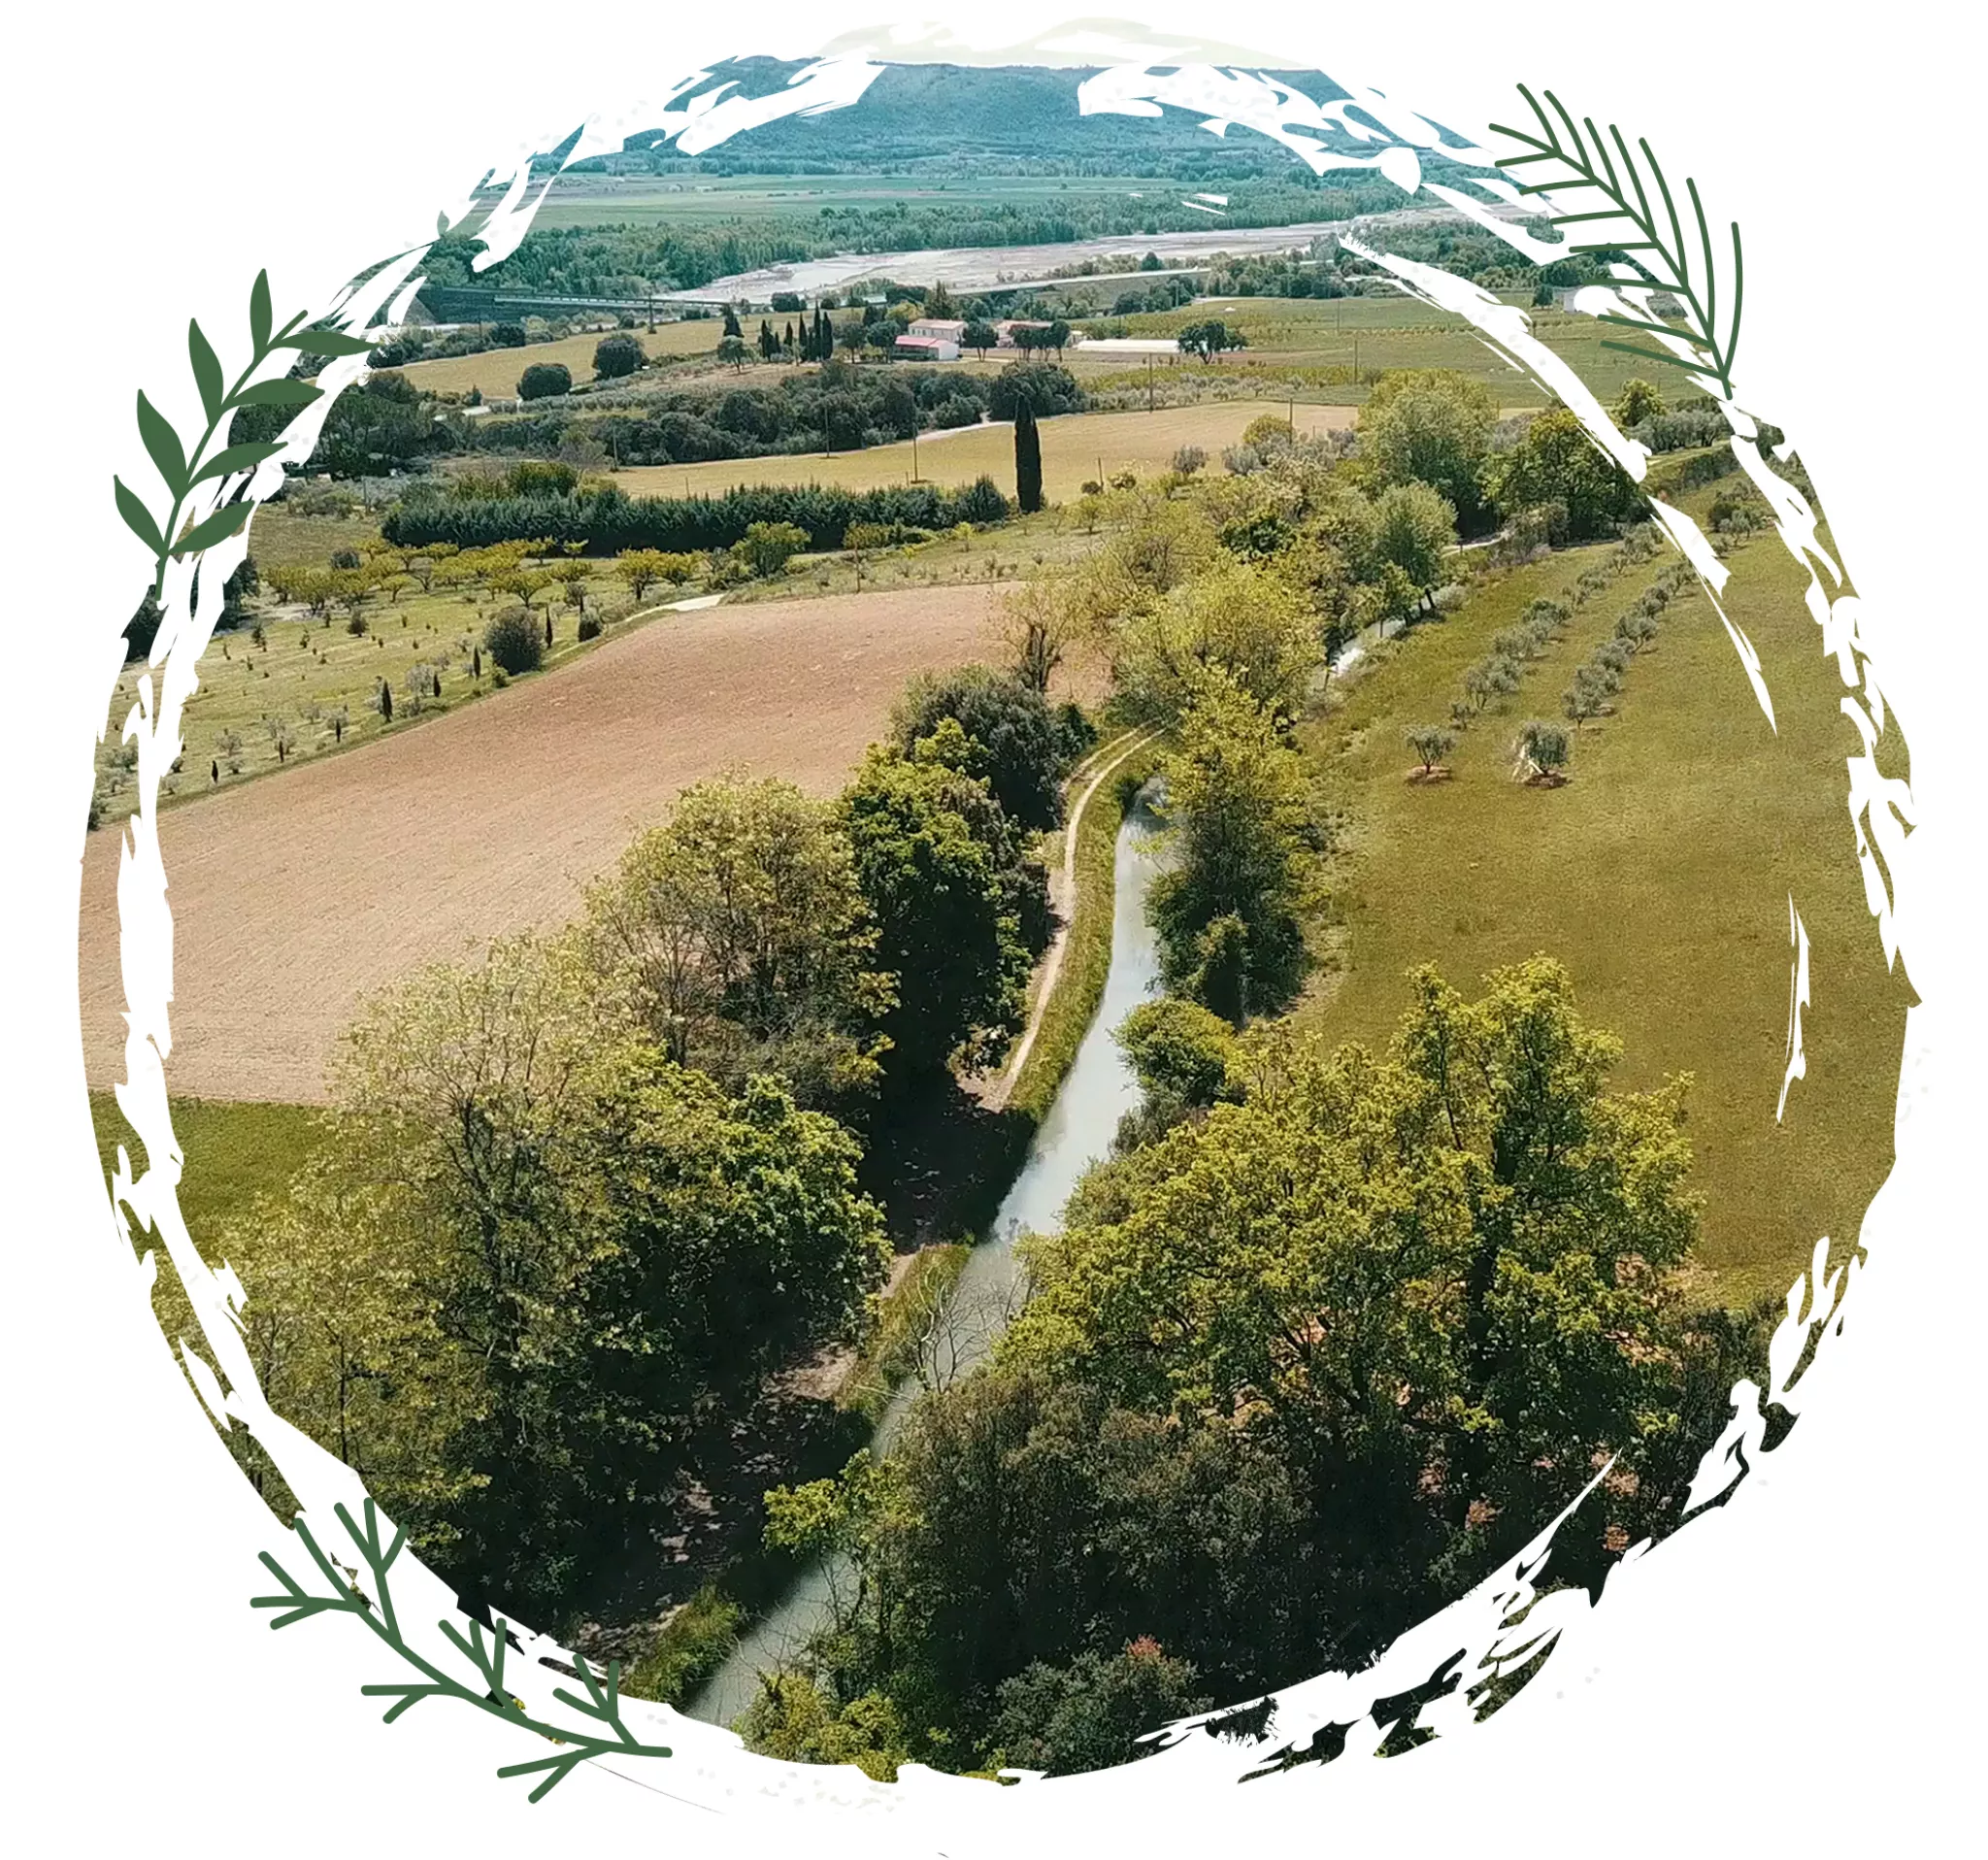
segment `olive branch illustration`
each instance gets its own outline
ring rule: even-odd
[[[500,1778],[545,1774],[527,1799],[535,1804],[583,1762],[606,1755],[669,1758],[672,1748],[644,1743],[629,1729],[621,1714],[618,1660],[598,1672],[581,1656],[574,1655],[575,1671],[588,1693],[584,1699],[563,1688],[554,1689],[553,1698],[605,1729],[577,1728],[537,1719],[504,1687],[507,1651],[515,1645],[510,1625],[497,1615],[489,1632],[472,1619],[467,1636],[449,1619],[439,1621],[440,1631],[475,1669],[480,1684],[467,1682],[439,1668],[409,1644],[402,1631],[391,1593],[389,1571],[405,1544],[400,1530],[383,1545],[375,1501],[364,1500],[362,1528],[342,1502],[333,1509],[371,1578],[371,1595],[359,1585],[357,1570],[344,1571],[321,1547],[301,1514],[292,1526],[332,1593],[311,1594],[266,1550],[259,1558],[282,1586],[283,1593],[251,1598],[253,1608],[282,1611],[270,1623],[277,1630],[325,1612],[354,1615],[422,1677],[361,1685],[362,1695],[393,1700],[382,1720],[389,1724],[426,1698],[452,1698],[560,1745],[557,1754],[500,1767]]]
[[[209,458],[206,450],[237,411],[256,406],[298,410],[321,397],[321,387],[285,376],[254,382],[250,378],[280,349],[326,358],[366,352],[372,347],[365,339],[325,327],[305,327],[302,312],[275,329],[266,269],[256,277],[248,302],[252,356],[230,386],[215,351],[195,318],[188,325],[189,359],[207,423],[191,451],[141,389],[136,398],[137,422],[145,447],[173,502],[162,523],[120,479],[113,478],[116,506],[126,524],[155,558],[153,596],[161,591],[168,560],[199,552],[234,535],[247,521],[252,506],[237,497],[199,521],[181,527],[189,501],[199,485],[251,470],[283,448],[282,440],[225,446]]]
[[[1550,223],[1561,227],[1625,219],[1639,237],[1572,244],[1572,254],[1622,253],[1647,286],[1669,293],[1683,306],[1686,325],[1607,312],[1598,320],[1640,333],[1685,340],[1709,360],[1700,361],[1649,345],[1604,338],[1602,346],[1647,360],[1663,362],[1716,380],[1726,399],[1733,399],[1732,370],[1743,302],[1743,254],[1738,222],[1731,224],[1733,284],[1730,314],[1720,337],[1718,279],[1711,237],[1694,178],[1684,182],[1700,247],[1697,273],[1675,199],[1646,138],[1637,142],[1664,214],[1660,221],[1637,161],[1619,128],[1610,123],[1606,140],[1590,116],[1577,123],[1551,89],[1543,92],[1557,124],[1526,84],[1517,87],[1537,118],[1539,134],[1497,123],[1491,130],[1521,145],[1531,152],[1499,158],[1500,169],[1555,161],[1563,171],[1557,178],[1519,185],[1521,194],[1560,194],[1593,189],[1610,204],[1599,210],[1549,214]]]

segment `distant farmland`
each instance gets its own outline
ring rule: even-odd
[[[413,363],[401,371],[417,389],[434,394],[467,394],[474,386],[487,399],[514,396],[523,369],[538,363],[565,364],[577,384],[594,380],[593,353],[607,332],[592,332],[555,342],[490,349],[478,354]],[[712,317],[662,323],[652,332],[642,326],[631,332],[651,359],[712,354],[722,334],[722,320]]]
[[[1085,480],[1129,470],[1143,478],[1165,470],[1178,447],[1199,446],[1218,464],[1220,448],[1235,445],[1252,419],[1285,413],[1281,401],[1226,401],[1147,412],[1073,415],[1044,419],[1040,423],[1045,494],[1055,502],[1076,498]],[[784,454],[678,466],[630,467],[614,480],[631,496],[718,493],[739,484],[816,482],[861,488],[911,482],[913,446],[906,442],[830,456]],[[918,476],[941,484],[969,483],[984,472],[1011,495],[1013,488],[1012,428],[1006,422],[920,436],[916,444]],[[1297,428],[1308,434],[1350,425],[1352,409],[1296,404]]]

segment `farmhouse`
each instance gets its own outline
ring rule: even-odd
[[[906,333],[911,337],[933,340],[953,345],[955,354],[963,339],[966,323],[964,319],[922,317],[911,320]]]
[[[893,349],[895,355],[902,358],[928,361],[951,361],[959,358],[960,349],[957,340],[917,333],[908,333],[897,338]],[[918,328],[914,323],[912,332]]]

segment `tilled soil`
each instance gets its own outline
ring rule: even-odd
[[[658,619],[563,668],[451,714],[160,814],[160,831],[175,929],[175,1007],[167,1080],[175,1094],[228,1099],[321,1102],[326,1059],[363,998],[427,961],[460,956],[491,937],[569,919],[589,881],[692,781],[730,768],[789,779],[815,795],[834,792],[882,726],[897,691],[911,674],[983,657],[993,587],[947,586],[724,608]],[[123,1076],[116,887],[120,833],[97,833],[85,850],[80,945],[83,1039],[89,1083],[106,1088]]]

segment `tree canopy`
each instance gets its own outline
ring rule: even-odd
[[[1309,880],[1306,836],[1309,813],[1304,774],[1297,754],[1282,738],[1274,714],[1232,673],[1212,669],[1199,676],[1179,723],[1177,747],[1164,764],[1166,794],[1164,810],[1171,861],[1151,883],[1147,907],[1160,942],[1162,969],[1172,986],[1233,1022],[1285,1003],[1299,977],[1305,949],[1299,913]]]
[[[1382,486],[1421,483],[1441,496],[1467,527],[1476,527],[1485,504],[1481,480],[1498,408],[1487,386],[1453,370],[1395,370],[1380,377],[1357,420],[1362,457]]]
[[[1034,684],[983,666],[966,666],[952,673],[915,677],[902,693],[892,713],[891,737],[906,754],[949,716],[983,752],[973,771],[983,775],[1007,816],[1023,827],[1041,830],[1058,825],[1062,814],[1061,780],[1075,755],[1088,745],[1089,728],[1053,709]]]
[[[297,1422],[358,1469],[416,1543],[484,1594],[536,1601],[560,1592],[588,1533],[630,1499],[666,1490],[694,1462],[701,1434],[775,1363],[851,1333],[888,1257],[878,1210],[855,1189],[856,1141],[825,1115],[800,1111],[772,1080],[751,1080],[735,1100],[707,1076],[681,1068],[604,1002],[576,939],[499,942],[480,964],[426,969],[368,1004],[339,1057],[324,1159],[228,1241],[229,1255],[255,1286],[250,1336]]]
[[[1532,419],[1520,439],[1508,451],[1493,456],[1488,486],[1499,507],[1508,514],[1553,503],[1566,507],[1569,537],[1577,541],[1607,533],[1617,524],[1631,520],[1641,511],[1641,497],[1633,480],[1601,448],[1571,410],[1556,406]]]
[[[1430,1610],[1463,1592],[1607,1470],[1555,1544],[1555,1569],[1588,1580],[1611,1543],[1669,1527],[1695,1465],[1699,1429],[1724,1410],[1733,1329],[1690,1311],[1677,1277],[1697,1234],[1679,1079],[1639,1094],[1609,1088],[1621,1045],[1580,1017],[1566,972],[1540,957],[1498,973],[1473,1001],[1425,969],[1412,976],[1413,1004],[1384,1053],[1278,1030],[1251,1034],[1208,1110],[1091,1171],[1069,1205],[1061,1232],[1025,1242],[1036,1292],[982,1369],[921,1400],[888,1461],[857,1460],[841,1478],[768,1496],[773,1528],[852,1553],[864,1579],[839,1615],[828,1669],[842,1694],[896,1701],[903,1725],[958,1724],[984,1749],[1077,1769],[1133,1755],[1127,1740],[1203,1696],[1244,1696],[1371,1653]],[[1125,1660],[1178,1662],[1118,1714],[1110,1702],[1135,1687]]]
[[[677,1064],[695,1065],[736,1087],[754,1072],[779,1076],[804,1105],[844,1106],[876,1086],[888,1044],[878,1029],[896,992],[894,981],[876,960],[878,939],[833,803],[812,801],[789,782],[726,777],[696,783],[679,796],[668,818],[630,846],[613,874],[588,893],[586,918],[593,960],[624,995],[650,1037]]]
[[[882,1021],[893,1047],[890,1075],[901,1086],[940,1072],[953,1058],[972,1068],[990,1064],[1020,1025],[1034,947],[1047,931],[1043,869],[1025,861],[1016,835],[986,781],[964,771],[976,746],[948,716],[908,754],[894,747],[874,747],[840,804],[843,826],[851,844],[858,881],[878,930],[878,962],[898,977],[898,998]]]

